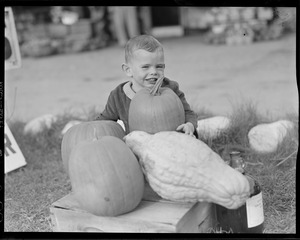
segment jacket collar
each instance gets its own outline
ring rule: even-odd
[[[132,88],[132,82],[129,81],[123,85],[123,90],[125,94],[128,98],[132,100],[136,93]],[[166,79],[165,77],[164,80]]]
[[[132,100],[135,95],[135,93],[132,88],[132,84],[130,81],[128,82],[125,84],[124,83],[123,90],[124,92],[127,97]]]

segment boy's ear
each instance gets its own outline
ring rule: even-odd
[[[123,63],[122,65],[122,69],[128,77],[132,77],[133,76],[132,73],[131,69],[127,64]]]

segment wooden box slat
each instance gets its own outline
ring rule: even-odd
[[[163,199],[159,196],[147,185],[143,199],[136,209],[128,213],[114,217],[105,217],[97,216],[83,210],[74,198],[72,193],[64,197],[53,203],[50,209],[53,231],[66,232],[88,232],[92,231],[101,232],[179,232],[185,233],[206,232],[214,223],[214,208],[213,204],[205,202],[200,203],[179,203],[173,202]]]
[[[151,222],[138,220],[115,217],[101,217],[85,212],[69,211],[71,210],[54,208],[52,211],[52,221],[56,224],[53,224],[53,231],[66,232],[117,232],[175,232],[175,226],[166,224],[154,223]]]

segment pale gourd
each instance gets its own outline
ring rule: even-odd
[[[71,128],[74,127],[74,126],[79,124],[83,122],[82,121],[76,120],[72,120],[68,122],[64,127],[61,132],[62,136]]]
[[[289,130],[293,128],[293,124],[291,121],[285,120],[282,120],[271,123],[260,124],[254,127],[249,131],[248,136],[250,147],[254,150],[261,153],[270,153],[275,151],[282,142],[285,136],[287,135]]]
[[[54,115],[50,114],[46,114],[39,117],[35,118],[31,120],[25,125],[24,130],[24,134],[28,134],[35,135],[45,130],[46,129],[50,129],[55,122],[57,121],[57,117]]]
[[[152,135],[142,131],[134,131],[124,137],[125,142],[136,155],[139,160],[147,180],[154,191],[163,198],[174,201],[189,202],[203,201],[216,203],[230,209],[234,209],[244,204],[250,193],[250,186],[246,177],[226,164],[217,153],[216,153],[203,142],[188,135],[172,131],[166,131],[157,133]]]
[[[197,121],[197,132],[199,137],[206,139],[210,138],[214,138],[218,137],[219,134],[229,128],[230,124],[230,119],[226,117],[222,116],[214,116],[214,117],[203,119]]]

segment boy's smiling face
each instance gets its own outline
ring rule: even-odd
[[[134,91],[138,91],[143,88],[152,88],[157,80],[164,75],[165,64],[164,63],[164,55],[163,51],[158,49],[154,52],[149,52],[143,49],[139,49],[134,52],[132,57],[128,63],[122,65],[122,67],[127,76],[132,78],[132,83],[133,83],[132,87]]]

